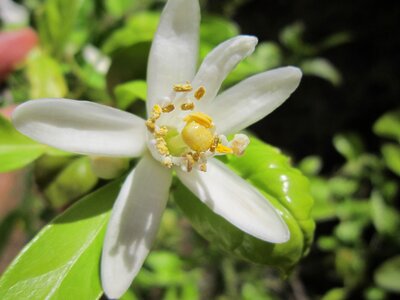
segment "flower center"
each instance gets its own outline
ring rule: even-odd
[[[179,166],[185,171],[190,172],[194,167],[205,172],[207,168],[207,159],[216,155],[233,154],[241,156],[250,141],[245,134],[237,134],[232,141],[228,142],[227,138],[223,135],[216,134],[216,129],[211,116],[197,110],[194,101],[200,101],[204,96],[206,92],[205,87],[201,86],[194,91],[190,83],[174,85],[170,97],[166,97],[162,103],[154,105],[153,109],[149,118],[146,123],[149,133],[149,148],[154,158],[160,161],[167,167]]]

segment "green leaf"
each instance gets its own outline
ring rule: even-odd
[[[36,51],[32,53],[27,62],[26,73],[30,86],[30,96],[32,99],[43,98],[63,98],[67,94],[68,90],[60,64],[55,60],[43,52]]]
[[[59,57],[68,50],[71,50],[69,44],[72,37],[77,31],[76,24],[82,19],[79,14],[83,6],[87,6],[90,1],[74,0],[67,1],[61,0],[46,0],[40,10],[37,10],[36,19],[41,42],[47,52],[56,57]]]
[[[334,136],[333,141],[334,146],[336,150],[348,160],[350,161],[358,158],[364,151],[364,146],[361,139],[360,138],[357,134],[353,133],[346,133],[344,134],[338,134]]]
[[[312,217],[317,221],[327,220],[336,217],[336,204],[332,200],[332,195],[330,190],[328,181],[322,178],[318,177],[310,177],[310,186],[311,194],[314,198],[314,205],[312,209]]]
[[[109,70],[107,74],[107,86],[110,92],[114,91],[117,86],[133,80],[145,80],[146,76],[147,63],[150,47],[150,41],[137,43],[129,47],[121,48],[116,51],[111,55],[112,63]],[[127,64],[127,61],[135,61],[135,64]]]
[[[147,86],[146,81],[142,80],[137,80],[129,82],[123,84],[117,85],[114,91],[115,97],[116,95],[117,106],[121,109],[125,110],[137,100],[145,101],[147,97]]]
[[[112,33],[110,37],[104,42],[102,49],[106,54],[110,54],[119,49],[132,46],[138,43],[145,42],[149,42],[152,40],[157,28],[159,22],[160,14],[153,12],[143,12],[136,14],[129,18],[126,23],[123,27],[118,29]],[[140,59],[135,59],[131,60],[136,62]]]
[[[310,75],[319,77],[329,82],[333,85],[338,87],[342,82],[342,77],[340,73],[337,69],[331,62],[326,59],[322,58],[314,58],[305,60],[301,63],[300,67],[305,75]]]
[[[105,0],[105,6],[108,12],[112,15],[118,17],[120,17],[127,13],[130,9],[136,5],[138,1],[134,0]]]
[[[270,69],[280,66],[282,61],[282,55],[281,50],[277,44],[270,42],[259,43],[254,53],[239,64],[228,76],[224,82],[224,86],[230,86],[250,76],[264,71]]]
[[[381,151],[385,162],[388,168],[397,175],[400,176],[400,146],[395,144],[386,144],[382,146]]]
[[[42,155],[46,151],[46,146],[39,144],[32,140],[24,136],[14,129],[13,125],[7,120],[0,115],[0,172],[7,172],[24,167],[32,162]]]
[[[345,289],[343,288],[334,288],[330,290],[320,299],[323,300],[341,300],[346,299],[346,294],[347,294]]]
[[[103,239],[111,208],[121,186],[121,180],[117,180],[84,198],[44,228],[24,249],[9,267],[0,279],[0,299],[98,299],[102,293],[99,277],[99,263]]]
[[[213,244],[244,259],[273,266],[279,269],[283,274],[287,274],[307,252],[312,241],[315,225],[310,216],[313,200],[310,195],[308,181],[298,170],[291,167],[288,158],[280,153],[277,149],[267,145],[255,138],[251,138],[251,142],[243,157],[228,157],[227,165],[256,187],[272,204],[282,215],[291,233],[291,237],[289,241],[283,244],[273,244],[262,241],[244,233],[221,217],[215,214],[186,189],[182,184],[178,183],[173,192],[174,200],[186,215],[199,233]]]
[[[94,173],[91,166],[90,159],[87,157],[83,157],[75,160],[64,169],[58,175],[45,190],[44,193],[53,206],[57,208],[63,207],[72,201],[81,197],[94,188],[98,181],[97,177]]]
[[[373,129],[374,133],[382,137],[389,138],[393,139],[399,142],[400,142],[400,111],[392,111],[385,114],[378,119],[374,124]]]
[[[395,256],[386,261],[375,271],[374,276],[375,283],[379,286],[389,291],[393,292],[400,293],[400,284],[399,286],[400,278],[400,256]]]
[[[320,172],[322,168],[322,163],[323,165],[321,158],[317,156],[308,156],[301,160],[298,166],[298,167],[304,174],[308,176],[312,175],[316,175]]]
[[[380,193],[376,191],[374,191],[371,196],[371,210],[372,220],[374,225],[378,232],[384,235],[387,235],[397,237],[400,226],[400,215],[397,211],[395,207],[391,207],[387,204],[385,202]]]
[[[200,30],[200,37],[201,41],[213,46],[214,47],[228,39],[233,37],[239,35],[239,27],[228,19],[225,19],[217,16],[203,15]]]

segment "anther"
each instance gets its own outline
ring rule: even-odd
[[[187,84],[176,84],[173,86],[173,90],[176,92],[189,92],[193,90],[193,88],[191,84],[189,83],[185,83]]]
[[[147,120],[145,123],[146,126],[148,130],[152,133],[154,133],[155,129],[155,123],[151,120]]]
[[[163,113],[167,113],[172,112],[175,108],[174,104],[170,103],[170,104],[165,105],[167,106],[162,107],[162,111]]]
[[[162,114],[162,110],[161,106],[158,105],[154,105],[152,112],[152,117],[151,117],[154,121],[160,118],[161,114]]]
[[[194,94],[194,97],[198,100],[200,100],[205,95],[206,91],[205,87],[204,86],[200,86],[196,91]]]
[[[189,103],[185,103],[181,105],[181,109],[185,111],[192,110],[193,110],[195,106],[194,103],[190,102]]]
[[[220,140],[218,136],[216,136],[213,141],[211,146],[210,147],[210,152],[215,152],[215,151],[217,147],[220,142]]]
[[[207,172],[207,165],[204,163],[199,166],[200,171],[205,172]]]

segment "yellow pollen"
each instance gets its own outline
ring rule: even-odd
[[[233,150],[232,149],[228,147],[223,145],[224,144],[219,143],[217,147],[216,148],[216,152],[224,154],[232,154],[233,152]]]
[[[194,113],[187,115],[184,119],[185,122],[189,123],[193,121],[205,127],[205,128],[209,128],[213,127],[212,120],[213,119],[209,116],[205,114],[200,112],[195,112],[197,113]]]
[[[194,97],[198,100],[200,100],[205,95],[206,91],[205,87],[204,86],[200,86],[196,91],[194,94]]]
[[[187,82],[186,84],[175,84],[173,87],[174,91],[177,92],[189,92],[193,90],[193,88],[191,84]]]
[[[181,105],[181,109],[185,111],[192,110],[193,110],[195,106],[194,107],[194,103],[190,102],[191,103],[185,103]]]
[[[215,152],[216,149],[220,141],[219,137],[215,136],[211,146],[210,145],[210,150],[211,152]]]
[[[200,168],[200,171],[205,172],[207,172],[207,166],[204,162],[203,164],[201,164],[199,168]]]
[[[193,158],[190,154],[188,154],[186,155],[187,163],[187,171],[190,172],[193,168],[193,166],[195,162]]]
[[[155,122],[155,120],[159,119],[160,115],[161,117],[162,111],[162,110],[161,106],[157,105],[154,105],[152,112],[152,115],[151,120],[152,118]]]
[[[159,153],[164,156],[169,155],[169,149],[168,149],[166,141],[162,137],[158,137],[157,139],[156,137],[156,147]]]
[[[197,152],[203,152],[208,151],[213,142],[213,135],[211,130],[200,124],[194,121],[191,121],[185,126],[181,133],[182,138],[185,143],[193,150]]]
[[[156,136],[158,137],[162,137],[166,136],[168,132],[168,128],[166,126],[162,126],[162,128],[161,126],[157,132],[156,131]]]
[[[153,133],[155,130],[155,123],[150,119],[151,120],[147,120],[145,123],[146,126],[151,133]]]
[[[170,103],[172,104],[169,104],[163,107],[162,110],[163,113],[167,113],[172,112],[175,108],[174,104]]]
[[[163,165],[168,168],[172,168],[173,164],[171,158],[169,157],[165,158],[163,161]]]

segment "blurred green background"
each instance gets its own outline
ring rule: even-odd
[[[299,88],[283,106],[250,129],[265,142],[280,148],[309,179],[312,194],[315,200],[312,216],[317,222],[314,242],[307,256],[297,266],[287,280],[283,280],[274,269],[250,263],[223,252],[196,233],[173,201],[169,203],[154,249],[125,299],[299,299],[366,299],[371,300],[396,299],[400,292],[400,212],[399,189],[400,163],[399,56],[400,42],[400,5],[399,1],[235,0],[202,1],[201,58],[222,41],[240,33],[258,36],[260,41],[256,52],[237,67],[224,83],[224,89],[253,74],[284,65],[294,65],[302,68],[304,76]],[[7,18],[4,5],[0,7],[1,31],[11,31],[29,26],[37,32],[38,45],[9,72],[1,71],[0,107],[3,111],[28,99],[58,97],[91,100],[123,109],[144,116],[145,75],[148,52],[164,1],[148,0],[46,0],[14,1],[21,5],[19,18]],[[11,260],[30,239],[48,222],[78,199],[106,183],[93,173],[89,158],[72,156],[28,142],[13,132],[9,122],[3,116],[0,120],[0,211],[0,272],[4,271]],[[7,49],[19,49],[18,42]]]

